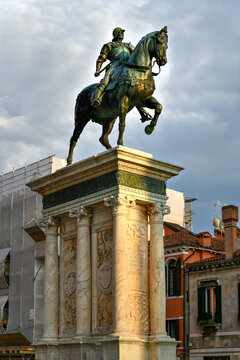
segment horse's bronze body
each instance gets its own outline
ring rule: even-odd
[[[151,134],[157,122],[159,116],[162,110],[162,106],[152,95],[155,89],[155,86],[152,71],[152,59],[155,58],[159,67],[167,63],[166,51],[168,42],[167,27],[164,27],[162,30],[153,32],[142,38],[125,64],[115,71],[121,72],[114,85],[110,84],[111,90],[107,91],[103,97],[102,104],[98,107],[91,107],[91,100],[98,84],[93,84],[84,89],[77,97],[75,109],[75,126],[73,134],[70,140],[70,146],[67,161],[68,165],[72,163],[72,157],[74,148],[79,137],[87,123],[91,120],[102,125],[102,134],[99,140],[106,149],[112,148],[107,138],[111,132],[117,117],[119,117],[119,134],[117,144],[123,146],[123,135],[125,127],[125,119],[128,112],[135,106],[141,106],[156,110],[150,124],[145,127],[146,134]]]

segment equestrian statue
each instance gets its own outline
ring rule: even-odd
[[[124,30],[118,27],[113,30],[113,37],[112,41],[104,45],[97,60],[95,76],[99,76],[102,71],[106,70],[105,75],[100,83],[90,85],[82,90],[77,98],[75,108],[75,127],[70,141],[70,145],[67,160],[68,165],[72,163],[73,150],[86,124],[91,120],[102,125],[102,134],[99,140],[103,146],[107,149],[111,148],[108,137],[116,120],[119,116],[119,132],[117,144],[123,146],[123,135],[125,127],[125,121],[127,113],[136,107],[141,116],[141,121],[151,121],[145,128],[145,133],[149,135],[152,133],[162,110],[162,105],[152,95],[155,89],[154,76],[160,74],[160,67],[165,65],[167,62],[166,52],[168,47],[168,42],[167,25],[159,31],[155,31],[148,34],[141,39],[135,48],[132,44],[123,42],[124,34]],[[152,61],[153,57],[159,66],[159,73],[152,72],[153,65]],[[144,108],[155,109],[153,118]],[[102,64],[109,59],[109,63],[105,68],[101,70]]]

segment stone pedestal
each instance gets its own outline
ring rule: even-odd
[[[41,339],[35,339],[37,358],[49,360],[77,359],[94,360],[127,360],[131,358],[142,360],[176,359],[176,341],[168,337],[166,333],[164,256],[163,233],[163,217],[169,210],[166,206],[166,181],[173,176],[177,175],[182,168],[153,159],[149,154],[120,146],[59,170],[55,173],[32,182],[28,185],[43,196],[43,221],[46,225],[45,279],[44,284],[45,295],[43,324],[44,332]],[[60,238],[58,249],[58,234]]]

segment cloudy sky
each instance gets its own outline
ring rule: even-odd
[[[4,173],[52,154],[63,158],[67,156],[69,140],[73,130],[73,113],[76,95],[86,86],[97,81],[94,77],[96,59],[103,43],[111,40],[113,27],[119,26],[125,29],[125,39],[135,45],[145,34],[168,25],[169,37],[168,62],[156,79],[155,97],[163,104],[163,111],[155,130],[151,137],[144,134],[145,125],[140,122],[138,114],[134,109],[128,116],[123,145],[151,153],[157,159],[182,166],[186,169],[177,177],[169,181],[168,186],[184,192],[186,196],[199,198],[193,205],[194,213],[193,230],[197,232],[207,230],[212,232],[212,219],[214,215],[214,204],[218,199],[222,203],[240,205],[239,179],[240,133],[239,117],[240,111],[239,95],[240,91],[240,0],[140,0],[132,2],[128,0],[0,0],[0,145],[0,171]],[[101,132],[101,126],[89,123],[78,143],[74,155],[74,162],[105,150],[98,141]],[[110,137],[111,144],[116,147],[117,125]]]

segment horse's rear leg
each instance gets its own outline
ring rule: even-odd
[[[120,104],[119,122],[119,134],[117,144],[119,145],[123,145],[123,135],[125,128],[125,121],[129,106],[129,99],[126,95],[122,100]]]
[[[111,122],[103,125],[102,128],[102,134],[100,138],[99,139],[100,143],[107,149],[110,149],[111,147],[110,143],[109,142],[108,137],[112,130],[114,124],[116,120],[116,118],[114,118]]]
[[[88,122],[89,122],[90,118],[89,114],[84,113],[84,114],[77,115],[81,118],[77,121],[76,120],[75,126],[72,137],[71,136],[70,142],[69,151],[67,159],[67,165],[70,165],[72,162],[72,158],[74,149],[79,138],[84,128]]]

